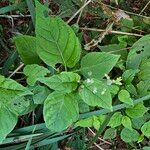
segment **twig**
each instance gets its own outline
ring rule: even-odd
[[[132,33],[117,31],[112,30],[108,32],[111,33],[123,35],[125,35],[134,36],[140,37],[144,36],[139,34],[133,33]],[[104,29],[90,28],[84,27],[80,27],[81,30],[90,31],[100,32],[104,32],[106,30]]]
[[[97,143],[94,143],[94,144],[98,149],[103,150],[104,150],[104,149],[100,147]]]
[[[86,7],[90,2],[91,4],[92,0],[88,0],[90,1],[87,1],[76,13],[66,22],[69,23],[75,18],[78,13],[81,13],[79,12],[85,8],[83,7]]]
[[[78,24],[79,22],[84,9],[84,8],[81,10],[76,23]],[[84,0],[84,5],[87,1],[88,0]]]
[[[141,17],[146,18],[150,18],[150,17],[138,14],[124,10],[120,9],[122,11],[123,11],[128,14]],[[117,10],[118,10],[118,8],[105,4],[104,5],[112,9]]]
[[[113,144],[109,142],[104,140],[105,139],[103,139],[99,137],[98,138],[98,139],[106,144],[112,145]],[[95,136],[96,135],[92,130],[92,128],[91,130],[88,126],[88,130]]]
[[[139,14],[140,16],[142,14],[150,3],[150,0],[141,11]]]
[[[9,17],[14,18],[21,18],[25,17],[26,18],[31,17],[31,15],[25,15],[22,14],[18,15],[0,15],[1,18],[11,18]]]
[[[10,75],[9,78],[10,78],[17,72],[24,66],[24,64],[20,64]]]
[[[92,46],[93,47],[97,46],[100,42],[101,44],[101,42],[104,38],[112,29],[112,27],[114,23],[110,23],[112,24],[109,24],[103,33],[99,36],[97,40],[93,39],[92,41],[86,44],[84,48],[87,50],[90,50]]]

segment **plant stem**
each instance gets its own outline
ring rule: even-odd
[[[142,37],[143,35],[138,34],[134,33],[124,32],[111,30],[110,29],[109,33],[119,34],[122,35],[126,35],[133,36]],[[100,32],[104,32],[106,30],[104,29],[90,28],[84,27],[80,27],[81,30],[90,31]]]
[[[81,113],[79,118],[82,119],[90,117],[94,115],[96,116],[109,113],[117,111],[128,107],[127,106],[126,104],[118,104],[120,105],[113,106],[113,111],[111,111],[107,109],[103,109],[99,110],[86,113],[82,114]],[[150,94],[148,95],[138,99],[134,100],[134,105],[135,105],[141,102],[145,101],[150,100]]]

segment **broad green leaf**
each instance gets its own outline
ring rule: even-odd
[[[129,129],[132,130],[132,124],[130,118],[126,116],[123,116],[122,119],[122,124],[124,127]]]
[[[117,130],[114,128],[110,128],[106,130],[103,137],[105,139],[114,139],[117,135]]]
[[[29,105],[30,104],[26,101],[24,101],[24,96],[33,94],[29,91],[29,90],[21,85],[15,81],[11,79],[8,79],[0,75],[0,143],[4,140],[7,135],[7,134],[11,132],[15,126],[17,122],[17,116],[23,112]]]
[[[130,70],[126,70],[122,75],[122,77],[123,81],[127,84],[130,84],[133,80],[136,74],[136,72],[137,74],[139,70],[138,69],[134,70],[132,69],[128,69]]]
[[[130,94],[127,90],[121,90],[118,95],[118,97],[120,101],[130,105],[133,105],[133,100],[131,99]]]
[[[78,121],[75,125],[75,126],[86,127],[94,127],[97,131],[103,123],[106,117],[105,115],[101,115],[99,116],[94,116],[86,119],[82,119]]]
[[[111,94],[114,96],[118,93],[119,89],[119,87],[117,85],[113,84],[112,84],[108,86],[109,89]]]
[[[121,138],[124,142],[128,143],[133,142],[139,141],[138,140],[140,136],[140,135],[137,131],[133,129],[134,130],[130,130],[126,128],[124,128],[121,132]]]
[[[76,126],[79,127],[77,126],[82,127],[92,127],[93,125],[93,117],[89,117],[91,118],[83,119],[82,119],[77,122],[76,122],[75,126]]]
[[[147,122],[142,126],[141,130],[144,135],[149,138],[150,136],[150,121]]]
[[[147,81],[140,81],[137,85],[137,90],[138,94],[142,97],[142,96],[146,96],[149,92],[150,94],[150,80],[145,80]]]
[[[85,77],[90,78],[88,77],[93,78],[101,79],[106,75],[104,74],[108,74],[113,68],[116,64],[120,56],[118,55],[111,54],[103,52],[93,52],[89,53],[82,58],[81,63],[81,69],[80,67],[81,75],[82,73]]]
[[[14,38],[14,39],[16,46],[18,52],[22,60],[25,64],[34,64],[38,63],[37,64],[41,62],[41,61],[38,55],[37,56],[36,47],[36,38],[31,36],[23,35],[19,36]]]
[[[133,118],[132,121],[133,128],[138,129],[140,129],[142,125],[146,122],[147,118],[145,115],[144,116],[137,118]]]
[[[33,100],[35,104],[43,104],[43,103],[51,92],[47,87],[41,86],[40,85],[36,86],[33,90],[34,95],[33,96]]]
[[[140,104],[137,104],[134,106],[130,108],[127,108],[125,112],[126,112],[126,113],[129,117],[134,118],[142,117],[148,110],[144,105],[143,103],[138,103]]]
[[[7,78],[6,78],[1,82],[0,83],[0,99],[1,99],[0,103],[2,103],[6,105],[10,104],[12,102],[19,97],[21,97],[26,95],[30,95],[33,93],[31,92],[27,89],[28,88],[22,86],[22,85],[11,79]]]
[[[112,128],[114,128],[121,125],[122,124],[122,120],[123,116],[121,113],[122,112],[117,112],[115,113],[114,113],[109,122],[108,125],[109,126]]]
[[[139,79],[144,81],[149,82],[150,80],[150,58],[148,59],[143,60],[140,66],[140,71],[138,75]]]
[[[79,110],[77,102],[75,99],[73,94],[66,94],[59,92],[54,92],[48,96],[44,103],[44,118],[47,128],[55,132],[59,132],[65,129],[71,125],[74,122],[78,119],[79,114]]]
[[[118,44],[111,44],[102,46],[98,46],[98,49],[99,47],[102,52],[107,52],[118,55],[121,55],[121,57],[124,61],[126,59],[128,52],[127,54],[127,50],[121,50],[124,49],[126,46],[126,42],[121,42]]]
[[[150,57],[150,49],[149,51],[150,43],[150,34],[145,36],[144,36],[141,38],[135,43],[133,45],[128,55],[126,66],[127,66],[127,69],[138,69],[140,64],[143,59],[148,58]]]
[[[36,64],[31,64],[33,65],[29,65],[25,66],[25,67],[23,71],[24,73],[27,77],[27,82],[30,86],[34,86],[34,85],[38,79],[45,76],[49,73],[50,73],[50,71],[42,66],[40,66]]]
[[[36,5],[36,13],[37,11],[36,18],[36,40],[37,52],[41,59],[47,64],[51,66],[55,67],[55,64],[60,63],[61,63],[66,67],[64,68],[68,67],[71,68],[75,66],[75,65],[79,60],[80,59],[81,47],[78,39],[71,27],[60,18],[58,17],[45,17],[44,19],[44,12],[46,9],[44,10],[42,5],[41,4],[37,2]],[[38,12],[40,11],[41,13]]]
[[[90,109],[89,105],[84,102],[78,94],[76,98],[77,99],[79,107],[79,112],[82,113],[89,112],[90,110]]]
[[[73,91],[77,88],[78,84],[79,81],[80,83],[80,77],[77,73],[69,72],[63,72],[58,75],[55,75],[51,77],[41,78],[39,81],[43,83],[49,87],[50,88],[57,91],[61,91],[69,93]]]
[[[125,88],[132,96],[137,97],[138,93],[137,95],[137,90],[135,86],[132,84],[129,84],[125,85]]]
[[[110,92],[107,86],[102,82],[98,80],[94,79],[88,79],[82,83],[84,84],[82,85],[81,85],[79,90],[79,94],[85,103],[86,103],[91,106],[99,106],[103,108],[105,108],[111,110],[112,110],[112,100]]]
[[[105,121],[106,117],[105,115],[99,115],[101,116],[96,117],[98,116],[93,116],[93,126],[96,130],[100,130],[99,129],[103,123]]]
[[[18,118],[16,117],[18,116],[10,111],[8,110],[10,109],[4,106],[0,103],[0,143],[2,143],[2,142],[6,137],[14,128],[17,123]],[[0,100],[2,100],[1,98]]]

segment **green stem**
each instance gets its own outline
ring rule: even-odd
[[[82,114],[81,113],[79,119],[82,119],[90,117],[94,115],[96,116],[109,113],[117,111],[128,107],[126,104],[118,104],[120,105],[113,106],[113,111],[111,111],[107,109],[103,109],[95,111]],[[150,94],[148,95],[138,99],[134,100],[134,105],[135,105],[141,102],[146,101],[150,99]]]

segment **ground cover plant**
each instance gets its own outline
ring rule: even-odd
[[[89,0],[40,1],[36,0],[16,1],[11,0],[10,2],[2,1],[0,11],[1,24],[0,29],[1,34],[0,39],[1,48],[0,63],[0,145],[0,149],[4,150],[11,149],[17,150],[22,149],[76,149],[145,149],[150,149],[150,117],[149,113],[150,99],[150,36],[149,32],[150,22],[148,5],[149,7],[149,2],[145,1],[134,4],[130,1],[101,1],[97,0],[93,1]],[[132,10],[133,5],[138,9]],[[10,25],[12,30],[7,30]]]

